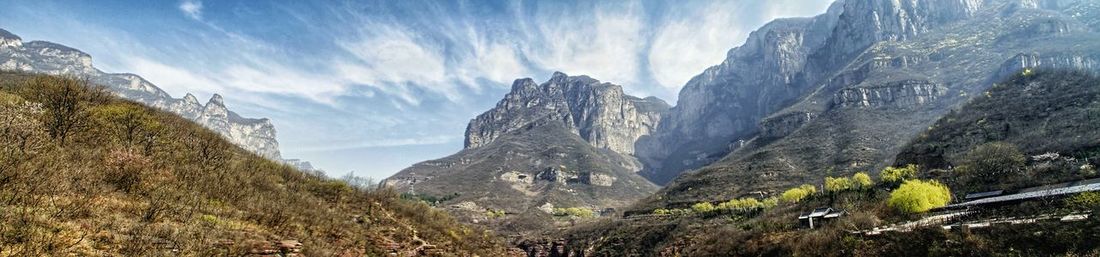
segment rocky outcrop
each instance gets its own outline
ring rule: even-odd
[[[794,112],[766,119],[760,124],[760,136],[764,138],[779,138],[788,135],[806,123],[816,118],[817,114],[805,112]]]
[[[840,107],[868,107],[872,108],[879,107],[912,107],[929,103],[944,95],[947,89],[941,85],[927,81],[921,80],[902,80],[873,86],[865,87],[846,88],[834,95],[833,105]]]
[[[1054,54],[1045,56],[1039,53],[1030,53],[1026,54],[1019,54],[1004,62],[1000,67],[996,76],[994,76],[994,80],[1001,80],[1009,77],[1025,69],[1061,69],[1084,70],[1096,71],[1100,69],[1100,53],[1091,55],[1070,55]]]
[[[91,82],[103,85],[118,96],[171,112],[192,120],[224,136],[231,142],[259,155],[275,160],[281,160],[281,156],[276,138],[276,130],[268,119],[254,119],[244,118],[227,109],[221,96],[216,94],[204,105],[200,105],[196,97],[190,94],[180,99],[173,98],[167,93],[138,75],[121,73],[104,73],[93,66],[91,56],[81,51],[63,45],[42,41],[23,42],[21,38],[7,31],[0,29],[0,70],[38,73],[54,75],[73,76],[88,78]]]
[[[623,154],[633,154],[635,150],[635,143],[640,137],[650,134],[660,122],[661,115],[669,106],[659,99],[650,97],[643,99],[624,94],[621,86],[602,82],[585,76],[568,76],[557,71],[548,82],[537,84],[532,79],[519,79],[514,82],[511,91],[495,107],[472,120],[467,127],[465,143],[466,148],[477,148],[491,143],[502,135],[521,129],[536,121],[560,122],[597,148],[607,149]]]

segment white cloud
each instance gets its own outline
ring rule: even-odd
[[[677,19],[670,20],[656,30],[648,56],[650,71],[661,87],[671,91],[677,90],[681,87],[692,77],[708,67],[722,62],[725,58],[725,53],[737,43],[743,41],[747,33],[738,27],[734,12],[720,10],[737,10],[728,2],[713,2],[704,8],[694,9],[689,12],[678,15]]]
[[[641,9],[635,5],[597,9],[587,17],[563,17],[553,14],[538,14],[535,22],[535,37],[527,39],[532,47],[524,47],[524,54],[537,65],[545,69],[562,71],[571,74],[578,75],[582,74],[613,83],[627,85],[635,84],[639,75],[639,62],[645,43],[643,17],[639,15]]]
[[[172,95],[178,97],[188,92],[196,91],[209,92],[218,92],[224,89],[218,81],[208,78],[197,73],[183,68],[179,68],[143,57],[133,56],[127,56],[122,59],[126,72],[137,74],[148,80],[159,87],[167,91]]]
[[[203,5],[201,1],[197,0],[183,0],[178,7],[184,14],[193,19],[198,20],[202,20],[202,15]]]

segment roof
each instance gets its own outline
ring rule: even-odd
[[[1075,186],[1062,187],[1047,189],[1042,189],[1027,191],[1023,191],[1021,193],[985,198],[946,206],[945,208],[963,207],[980,205],[1003,202],[1031,199],[1054,196],[1058,196],[1085,192],[1100,191],[1100,182],[1081,185],[1073,185],[1076,184],[1080,184],[1080,182],[1068,183]]]
[[[826,207],[818,208],[808,213],[799,215],[799,219],[818,218],[835,218],[843,215],[844,211],[836,210]]]
[[[970,193],[965,196],[965,199],[969,200],[974,199],[996,196],[1000,195],[1004,193],[1004,190],[998,190],[994,191],[982,192],[974,193]]]

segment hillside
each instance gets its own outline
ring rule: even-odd
[[[258,156],[232,144],[215,133],[178,116],[115,97],[98,88],[90,88],[86,82],[42,75],[1,73],[0,82],[0,206],[0,256],[212,256],[221,255],[238,256],[284,254],[312,256],[380,256],[393,253],[403,256],[499,256],[505,254],[491,234],[458,224],[453,218],[420,202],[403,200],[393,190],[375,189],[367,182],[353,184],[302,172]]]
[[[564,226],[599,215],[608,215],[655,191],[657,187],[636,173],[638,164],[631,154],[635,140],[647,134],[656,125],[658,114],[668,106],[656,98],[643,99],[623,94],[622,87],[583,76],[569,76],[556,72],[549,81],[538,85],[531,79],[516,80],[510,93],[493,108],[471,121],[466,134],[466,149],[447,157],[416,164],[385,180],[385,184],[421,198],[434,202],[470,223],[485,224],[503,233],[534,233],[540,230]]]
[[[994,86],[982,96],[975,99],[960,109],[947,115],[923,132],[898,155],[896,165],[917,164],[933,175],[947,177],[946,181],[950,181],[975,191],[1019,188],[1061,182],[1079,180],[1095,176],[1095,171],[1081,170],[1084,165],[1096,166],[1100,160],[1100,78],[1081,71],[1059,71],[1028,70]],[[992,146],[999,146],[1007,151],[991,152],[1000,156],[1016,154],[1026,158],[1026,162],[1043,164],[1041,169],[1023,171],[1019,174],[1009,173],[1021,167],[1003,167],[1005,174],[999,179],[980,181],[961,181],[968,176],[950,171],[968,165],[968,156],[980,148],[995,150]],[[998,156],[975,155],[976,158],[991,160]]]

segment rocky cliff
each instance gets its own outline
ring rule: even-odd
[[[268,119],[256,119],[244,118],[227,109],[221,96],[216,94],[204,105],[199,103],[196,97],[190,94],[180,99],[173,98],[167,93],[138,75],[121,73],[106,73],[93,66],[91,56],[76,49],[54,43],[42,41],[23,42],[21,38],[7,31],[0,29],[0,70],[39,73],[54,75],[73,76],[89,79],[94,83],[103,85],[109,90],[119,96],[174,113],[198,123],[224,136],[230,141],[250,151],[273,160],[281,160],[275,129]]]
[[[646,166],[645,175],[660,182],[685,170],[699,168],[676,179],[656,195],[639,205],[647,207],[688,204],[702,200],[724,200],[757,191],[771,192],[800,183],[819,183],[822,177],[842,175],[889,166],[902,145],[952,109],[987,90],[994,81],[1025,68],[1096,70],[1100,46],[1100,35],[1096,34],[1095,18],[1081,13],[1095,13],[1100,7],[1095,1],[945,0],[856,1],[837,1],[827,13],[810,19],[786,19],[774,21],[753,33],[745,44],[731,50],[725,63],[708,69],[690,81],[681,92],[680,101],[654,133],[654,142],[643,143],[638,154]],[[799,32],[801,40],[785,40],[782,32]]]
[[[623,154],[634,154],[636,141],[641,137],[650,134],[660,122],[661,113],[669,108],[665,102],[653,97],[642,99],[624,94],[621,86],[608,83],[602,83],[586,76],[568,76],[564,73],[556,72],[549,81],[539,85],[529,78],[515,81],[510,92],[492,109],[478,116],[469,123],[465,136],[465,148],[476,148],[490,143],[502,135],[524,128],[528,124],[537,120],[549,119],[560,123],[597,148],[607,149]]]
[[[585,76],[572,77],[556,72],[549,81],[538,85],[531,79],[516,79],[511,91],[492,109],[471,120],[467,130],[466,149],[445,158],[418,163],[385,180],[385,184],[446,207],[464,221],[488,225],[507,234],[533,232],[542,229],[568,225],[580,218],[561,214],[556,209],[567,208],[582,209],[607,215],[657,190],[657,186],[635,173],[639,165],[631,155],[635,140],[648,134],[659,122],[660,114],[668,106],[656,98],[641,99],[624,94],[620,86],[601,82]]]

